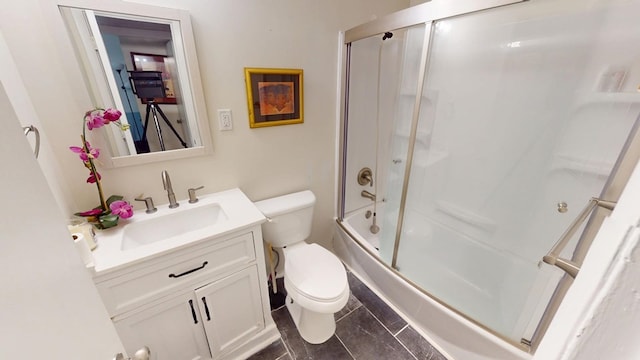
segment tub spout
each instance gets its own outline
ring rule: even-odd
[[[362,190],[361,192],[361,196],[369,199],[373,201],[376,201],[376,195],[369,192],[365,190]]]

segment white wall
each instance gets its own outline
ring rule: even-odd
[[[313,2],[289,0],[275,2],[256,0],[247,1],[163,0],[138,2],[185,9],[191,13],[200,67],[213,140],[214,153],[209,156],[117,169],[102,169],[103,185],[107,194],[120,194],[130,201],[142,192],[160,204],[168,202],[159,175],[164,168],[169,171],[178,199],[185,199],[187,188],[204,184],[206,193],[239,186],[253,201],[303,189],[311,189],[318,196],[312,240],[329,247],[333,230],[334,196],[334,161],[338,32],[408,5],[407,0],[379,1],[362,0]],[[40,118],[64,177],[62,182],[72,189],[69,202],[78,206],[71,211],[85,210],[96,205],[97,195],[94,186],[85,184],[86,171],[75,155],[68,150],[68,146],[79,144],[82,114],[91,106],[70,43],[55,41],[67,35],[54,0],[19,0],[4,6],[0,26]],[[304,124],[254,129],[249,129],[243,67],[298,68],[304,69]],[[218,132],[217,113],[218,108],[232,109],[235,130],[228,132]]]

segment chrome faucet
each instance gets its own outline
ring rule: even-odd
[[[175,195],[173,191],[171,182],[170,177],[167,171],[163,169],[162,174],[162,179],[164,188],[167,192],[169,201],[169,208],[175,208],[179,206],[179,204],[176,200]]]
[[[376,201],[376,195],[369,192],[365,190],[362,190],[361,192],[361,196],[369,199],[373,201]]]

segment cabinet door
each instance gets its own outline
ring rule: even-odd
[[[156,304],[151,306],[145,306],[143,310],[129,312],[112,319],[128,353],[132,354],[141,347],[145,345],[152,349],[152,360],[200,360],[211,359],[209,348],[196,301],[193,297],[193,291]]]
[[[257,270],[256,266],[252,266],[232,275],[197,289],[195,293],[202,320],[209,343],[213,358],[217,359],[240,345],[264,328],[264,322]]]

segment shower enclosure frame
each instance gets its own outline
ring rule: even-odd
[[[403,223],[414,148],[417,132],[423,87],[426,81],[434,26],[437,21],[454,17],[504,6],[522,3],[528,0],[490,0],[479,2],[471,0],[447,1],[434,0],[389,15],[353,28],[344,32],[340,80],[341,101],[340,106],[339,166],[338,171],[337,224],[349,235],[349,231],[341,222],[345,218],[346,178],[346,151],[348,135],[349,81],[352,42],[387,32],[424,24],[425,32],[418,77],[416,97],[412,112],[407,154],[407,162],[405,166],[392,261],[388,264],[366,247],[356,241],[359,246],[396,275],[425,295],[495,336],[519,349],[530,353],[535,351],[575,276],[568,273],[562,277],[531,339],[523,339],[517,342],[478,322],[434,296],[399,271],[396,264]],[[625,143],[598,199],[615,204],[640,157],[640,137],[637,130],[638,122],[636,121],[630,136]],[[583,219],[589,219],[570,262],[578,266],[583,262],[592,241],[604,220],[612,210],[611,206],[602,207],[595,205],[590,212],[584,214]]]

